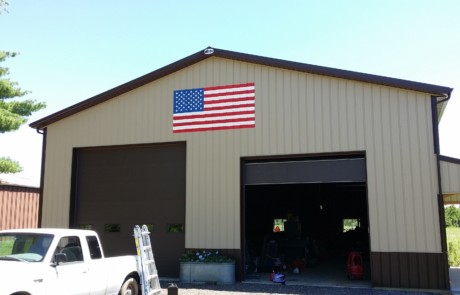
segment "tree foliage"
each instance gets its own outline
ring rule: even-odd
[[[46,107],[45,103],[32,100],[27,100],[20,101],[12,99],[21,97],[29,93],[19,88],[17,83],[5,77],[9,74],[9,69],[5,67],[0,67],[0,134],[3,133],[18,130],[20,126],[27,122],[27,118],[31,116],[33,112],[40,110]],[[16,173],[22,171],[22,169],[18,162],[8,157],[0,157],[0,173]],[[0,63],[5,61],[8,58],[15,57],[17,54],[13,52],[0,51]],[[2,9],[2,5],[6,2],[0,2],[0,9]]]
[[[3,12],[7,12],[7,10],[6,6],[8,6],[8,2],[4,0],[0,0],[0,15]]]
[[[459,227],[460,225],[460,208],[458,208],[454,206],[449,206],[445,208],[445,218],[446,226],[451,227]]]

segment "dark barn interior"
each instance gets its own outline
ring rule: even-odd
[[[365,261],[369,256],[369,241],[367,195],[365,182],[359,182],[344,183],[284,184],[262,185],[245,185],[245,266],[246,274],[277,271],[290,272],[301,272],[305,269],[313,269],[325,265],[334,265],[328,267],[338,267],[340,272],[345,269],[348,255],[352,251],[359,251]]]

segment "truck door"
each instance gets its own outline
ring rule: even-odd
[[[84,295],[90,295],[90,287],[88,283],[88,267],[84,261],[82,251],[80,238],[76,236],[70,236],[61,238],[54,254],[61,253],[60,258],[55,268],[56,272],[56,280],[52,287],[53,291],[49,294],[61,294]]]
[[[108,282],[108,275],[110,271],[107,267],[104,259],[99,241],[96,236],[86,236],[86,243],[89,250],[84,253],[89,253],[89,257],[85,257],[85,261],[88,267],[89,273],[89,277],[87,283],[90,287],[91,295],[103,295],[105,294]]]

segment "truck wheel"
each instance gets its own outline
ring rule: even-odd
[[[138,285],[137,281],[133,278],[128,278],[123,284],[120,290],[120,295],[138,295],[139,288]]]

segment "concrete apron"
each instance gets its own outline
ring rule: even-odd
[[[452,294],[458,294],[460,295],[460,267],[450,267],[449,270],[450,282]]]

